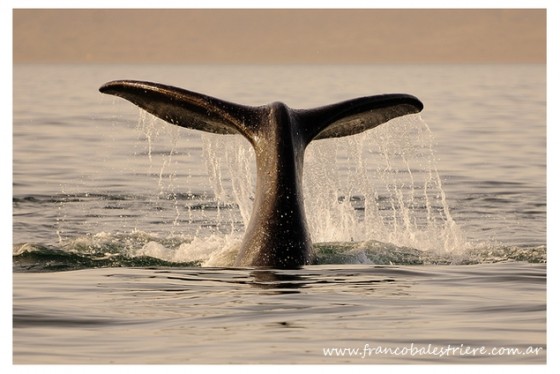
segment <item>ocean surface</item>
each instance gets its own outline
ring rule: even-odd
[[[15,65],[13,75],[13,363],[18,364],[228,364],[413,364],[488,363],[545,364],[547,359],[546,122],[546,65],[355,65],[341,66]],[[170,84],[249,106],[281,101],[293,108],[312,108],[356,97],[387,93],[410,93],[424,101],[422,114],[403,117],[353,137],[315,141],[306,150],[304,173],[305,207],[316,254],[315,263],[298,270],[232,268],[251,210],[254,191],[254,154],[249,144],[240,137],[206,134],[173,126],[143,112],[127,101],[97,92],[102,83],[117,79],[144,80]]]

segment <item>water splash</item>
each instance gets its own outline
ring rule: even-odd
[[[177,165],[174,158],[176,153],[177,145],[180,140],[180,129],[175,126],[170,126],[156,117],[145,111],[140,111],[137,128],[143,136],[149,163],[148,175],[156,174],[159,192],[155,199],[173,200],[175,216],[172,227],[177,227],[181,213],[182,207],[180,206],[176,197],[179,192],[177,190]],[[154,167],[158,167],[158,163],[154,159],[154,146],[160,136],[166,136],[169,147],[163,151],[157,152],[161,157],[159,164],[159,171],[154,172]]]
[[[313,141],[306,150],[303,182],[305,208],[313,242],[361,242],[373,240],[425,251],[429,250],[446,253],[463,250],[468,245],[461,231],[454,221],[447,203],[441,179],[437,170],[432,134],[428,126],[418,114],[396,119],[371,131],[350,137]],[[251,212],[254,187],[254,153],[249,143],[239,136],[204,135],[203,138],[205,153],[211,184],[217,200],[223,204],[234,203],[238,205],[244,226],[247,225]],[[219,220],[227,220],[233,218],[220,215]]]
[[[255,158],[254,151],[248,141],[240,135],[228,136],[202,133],[203,148],[211,186],[218,204],[236,204],[240,217],[232,214],[228,217],[219,216],[219,219],[230,220],[232,228],[230,234],[234,232],[235,223],[241,218],[244,228],[248,225],[252,211],[256,181],[255,176]]]

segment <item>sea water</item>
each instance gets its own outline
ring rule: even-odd
[[[13,182],[13,360],[17,363],[540,363],[546,363],[546,78],[544,65],[190,66],[16,65],[14,69]],[[365,95],[401,92],[417,95],[426,106],[421,115],[408,116],[353,137],[313,142],[307,150],[304,172],[305,207],[317,258],[314,264],[299,270],[231,269],[251,211],[254,192],[254,157],[250,144],[240,137],[205,134],[172,126],[143,112],[124,100],[100,94],[97,87],[112,79],[134,79],[167,83],[246,105],[260,105],[279,100],[294,108],[310,108]]]

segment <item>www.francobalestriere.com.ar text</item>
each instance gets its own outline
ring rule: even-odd
[[[367,343],[362,347],[351,348],[349,347],[339,347],[323,348],[323,355],[329,357],[347,357],[364,358],[376,356],[433,356],[438,357],[461,356],[520,356],[537,356],[545,349],[542,347],[535,347],[529,346],[525,348],[511,347],[497,347],[475,346],[466,345],[462,344],[458,345],[435,345],[429,344],[419,345],[412,343],[406,345],[390,347],[379,346]]]

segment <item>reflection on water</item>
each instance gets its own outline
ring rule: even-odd
[[[250,273],[251,277],[255,280],[249,283],[252,286],[262,289],[269,290],[273,293],[279,294],[294,293],[299,293],[298,288],[309,286],[304,278],[297,274],[285,274],[272,270],[255,270]]]

